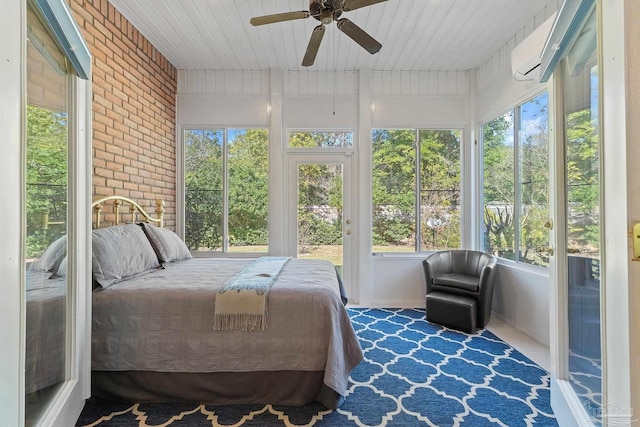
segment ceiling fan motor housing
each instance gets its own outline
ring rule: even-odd
[[[342,13],[344,5],[344,0],[310,0],[310,14],[316,19],[326,25],[339,18]]]

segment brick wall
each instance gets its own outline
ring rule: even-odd
[[[93,199],[114,194],[132,198],[152,212],[155,208],[155,200],[160,197],[165,200],[167,228],[175,228],[176,155],[175,144],[175,105],[177,86],[177,71],[138,30],[128,21],[106,0],[70,0],[70,6],[92,54],[93,108]]]

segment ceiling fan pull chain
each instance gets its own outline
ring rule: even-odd
[[[335,117],[335,103],[337,87],[336,81],[337,77],[337,59],[335,45],[335,33],[336,32],[332,31],[332,39],[333,73],[333,114]]]

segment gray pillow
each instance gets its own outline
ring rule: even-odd
[[[60,263],[56,271],[52,277],[52,278],[59,277],[65,277],[67,274],[67,256],[65,256]]]
[[[180,261],[185,259],[192,258],[192,256],[185,244],[176,233],[171,230],[157,227],[148,223],[141,223],[141,225],[156,253],[160,262],[165,263]]]
[[[156,268],[160,266],[155,252],[141,228],[135,224],[122,225],[93,230],[92,235],[92,263],[94,279],[103,289],[127,278]]]
[[[55,272],[63,259],[66,255],[66,236],[62,236],[49,245],[47,248],[39,258],[31,263],[29,269],[34,271],[45,272]]]

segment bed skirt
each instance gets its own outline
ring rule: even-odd
[[[323,383],[324,371],[280,371],[195,373],[136,371],[92,371],[92,397],[108,400],[116,400],[134,402],[173,402],[200,403],[212,405],[247,404],[268,404],[290,406],[302,406],[316,401],[331,409],[339,407],[345,399]]]

